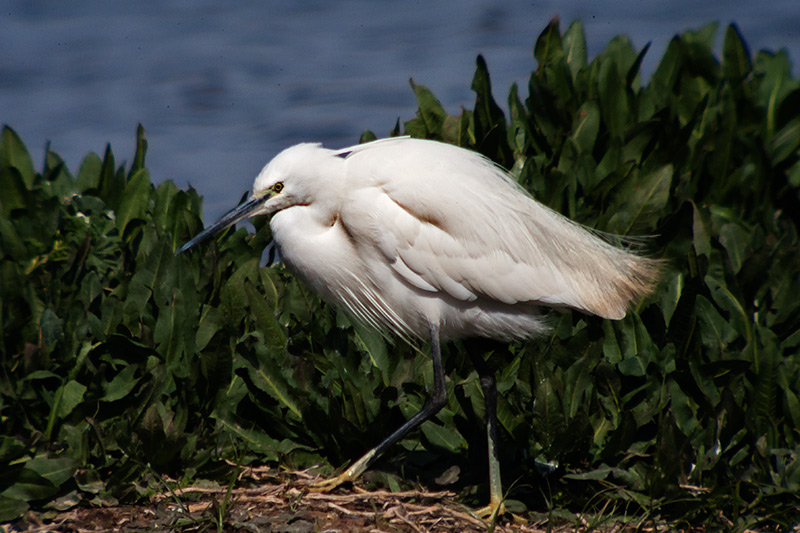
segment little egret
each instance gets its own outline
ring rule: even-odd
[[[177,253],[184,252],[238,221],[257,215],[271,215],[270,230],[283,264],[326,301],[338,305],[360,322],[403,338],[429,339],[433,370],[433,393],[420,411],[340,475],[317,485],[323,491],[357,478],[383,451],[440,410],[447,400],[439,343],[451,339],[482,338],[508,341],[540,335],[549,330],[543,307],[570,308],[610,319],[623,319],[629,305],[647,295],[658,278],[659,262],[613,245],[596,234],[537,202],[504,171],[478,153],[440,142],[403,137],[380,140],[339,150],[324,149],[320,144],[301,144],[282,151],[255,178],[252,196],[181,247]],[[495,378],[481,355],[469,351],[485,395],[487,435],[489,442],[490,503],[484,514],[495,514],[503,510],[497,445],[496,390]]]

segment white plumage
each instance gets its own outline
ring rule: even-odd
[[[427,338],[430,323],[440,323],[442,339],[469,336],[486,336],[505,340],[532,336],[546,330],[538,306],[569,307],[611,319],[623,318],[629,302],[647,291],[656,273],[656,263],[613,246],[591,232],[535,201],[498,167],[480,155],[445,143],[396,137],[340,150],[329,150],[309,143],[286,149],[264,168],[254,183],[254,195],[281,181],[285,184],[281,195],[297,195],[295,206],[277,211],[270,223],[275,241],[286,265],[328,301],[338,304],[363,321],[399,334]]]
[[[596,234],[537,202],[503,171],[481,155],[448,144],[409,138],[392,138],[338,150],[325,149],[316,144],[299,144],[278,154],[256,178],[251,198],[187,243],[180,251],[189,249],[221,229],[252,215],[271,215],[270,228],[284,264],[327,301],[339,305],[367,325],[406,337],[430,338],[434,370],[433,398],[420,413],[324,488],[355,479],[385,448],[438,410],[446,400],[439,350],[439,340],[480,336],[509,341],[541,334],[548,330],[542,307],[570,308],[612,319],[624,318],[628,306],[648,292],[658,276],[658,262],[611,245]],[[494,407],[488,408],[489,397],[494,395],[494,378],[474,356],[487,397],[487,419],[491,444],[494,449]],[[499,470],[490,457],[492,484],[492,512],[502,508]]]

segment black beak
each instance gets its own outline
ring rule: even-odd
[[[268,194],[263,196],[253,197],[233,209],[224,215],[219,219],[182,246],[175,254],[180,254],[207,240],[220,231],[252,215],[270,196]]]

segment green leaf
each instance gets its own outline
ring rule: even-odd
[[[664,54],[654,73],[651,78],[648,88],[653,98],[653,105],[659,108],[667,107],[671,102],[673,90],[680,74],[683,61],[682,47],[680,38],[676,36],[670,41]]]
[[[765,136],[768,143],[776,131],[777,125],[786,115],[778,112],[780,107],[796,84],[792,78],[792,68],[787,54],[784,49],[775,54],[764,51],[759,52],[756,57],[754,69],[759,76],[763,77],[762,81],[757,88],[759,105],[765,108],[766,119],[765,128]]]
[[[678,427],[684,435],[691,436],[694,431],[698,426],[699,422],[696,416],[697,405],[691,399],[674,380],[670,379],[668,383],[670,399],[671,412]]]
[[[714,46],[719,26],[719,22],[711,22],[697,30],[691,31],[687,31],[681,35],[683,39],[689,46],[693,53],[698,54],[706,55],[710,56]]]
[[[48,308],[42,314],[40,320],[40,325],[42,341],[46,346],[51,346],[64,338],[63,327],[64,323],[62,319],[59,318],[53,310]]]
[[[286,338],[273,312],[267,304],[264,298],[253,286],[248,280],[244,280],[244,286],[249,306],[252,314],[254,318],[257,330],[261,332],[270,350],[280,351],[286,346]]]
[[[629,69],[626,75],[626,87],[636,90],[639,84],[637,82],[641,66],[642,63],[652,43],[648,42],[638,54],[635,60]]]
[[[378,139],[377,135],[373,131],[369,130],[364,130],[361,134],[359,140],[359,144],[364,144]]]
[[[720,242],[726,250],[734,273],[738,273],[747,257],[747,250],[750,239],[750,233],[739,225],[730,223],[726,223],[720,228],[719,237]]]
[[[6,215],[0,216],[0,249],[0,257],[7,256],[17,262],[29,260],[31,255],[25,242],[17,231],[18,225],[16,227]],[[14,265],[10,263],[4,266],[8,267],[7,274],[12,269],[16,270]],[[24,272],[25,268],[19,268],[18,272]],[[12,287],[16,284],[12,284],[5,287]]]
[[[73,194],[77,192],[74,180],[67,169],[66,164],[59,155],[49,151],[49,145],[46,151],[44,177],[44,188],[48,190],[51,196],[57,198],[62,202],[70,200]]]
[[[791,187],[796,188],[800,188],[800,160],[787,171],[787,175],[788,181]]]
[[[750,411],[751,421],[755,428],[756,434],[763,435],[769,426],[773,426],[776,415],[776,401],[779,389],[778,382],[779,363],[781,355],[776,345],[774,333],[763,327],[758,327],[757,331],[759,344],[754,351],[753,359],[756,376],[753,384],[754,388],[754,397]]]
[[[224,323],[223,316],[217,308],[206,305],[203,309],[195,340],[195,346],[198,351],[202,351],[208,344],[214,336],[218,332],[222,329]]]
[[[596,103],[592,101],[584,103],[580,108],[574,120],[571,138],[575,143],[578,150],[584,152],[591,152],[594,147],[600,125],[600,112]]]
[[[660,308],[663,314],[665,323],[669,324],[678,306],[685,284],[685,280],[682,274],[678,273],[674,273],[667,279],[666,290],[662,291],[662,297],[660,301]]]
[[[593,387],[592,378],[590,371],[597,363],[592,354],[587,353],[586,355],[571,365],[567,371],[566,375],[566,379],[568,386],[565,401],[568,407],[567,416],[572,419],[578,416],[580,412],[586,408],[586,403],[593,394]]]
[[[0,493],[0,498],[5,499],[13,499],[26,502],[33,500],[42,500],[50,497],[57,492],[57,487],[49,480],[35,471],[29,468],[23,468],[15,478],[12,484]]]
[[[23,442],[16,438],[8,436],[0,436],[0,463],[6,463],[11,461],[22,455],[26,447]]]
[[[124,235],[126,227],[132,220],[143,218],[150,202],[150,194],[152,187],[150,180],[149,173],[146,169],[140,169],[133,173],[131,177],[124,187],[119,205],[116,211],[116,222],[121,235]]]
[[[412,136],[424,138],[426,137],[441,138],[444,124],[447,114],[441,104],[427,87],[415,84],[413,79],[409,81],[417,99],[418,107],[417,115],[421,128],[414,126],[414,123],[406,123],[406,129]]]
[[[368,355],[373,365],[381,371],[385,377],[388,373],[391,360],[384,339],[376,330],[356,323],[354,327],[356,337],[361,347]],[[384,378],[384,383],[388,383]]]
[[[24,144],[16,132],[8,126],[4,126],[0,138],[0,169],[4,170],[13,168],[17,170],[27,190],[32,189],[36,173],[30,156]]]
[[[3,192],[0,202],[0,213],[5,217],[10,217],[13,210],[27,207],[28,203],[28,195],[27,186],[18,170],[14,168],[0,168],[0,188]]]
[[[668,200],[673,176],[673,164],[667,164],[645,175],[639,174],[639,179],[633,179],[627,180],[618,193],[618,204],[621,208],[612,215],[609,224],[614,232],[625,235],[642,231],[647,232],[656,226],[657,222],[663,214],[663,210]]]
[[[137,127],[136,138],[136,147],[129,175],[129,178],[139,171],[145,169],[145,160],[148,144],[145,138],[145,131],[142,125],[138,123]]]
[[[577,81],[578,73],[587,66],[587,47],[584,28],[580,20],[573,21],[567,30],[564,34],[562,41],[567,63],[569,66],[573,81]]]
[[[113,152],[110,144],[106,147],[99,175],[98,188],[98,193],[103,202],[112,209],[118,208],[120,199],[122,197],[125,186],[125,174],[122,168],[117,169]]]
[[[708,211],[693,204],[693,233],[694,235],[693,244],[695,252],[698,256],[703,255],[707,257],[711,257],[712,252],[710,236],[712,230]]]
[[[800,427],[800,401],[794,391],[790,390],[788,386],[781,386],[782,392],[785,396],[786,406],[795,427]]]
[[[83,401],[87,388],[86,386],[74,380],[70,380],[64,385],[58,412],[58,417],[63,418],[67,416]]]
[[[111,381],[104,385],[104,394],[100,401],[113,402],[122,399],[130,393],[141,379],[141,377],[135,377],[138,367],[132,364],[124,367]]]
[[[98,188],[100,181],[100,176],[103,163],[97,154],[90,153],[82,161],[76,180],[76,186],[79,191],[84,192]]]
[[[744,308],[742,302],[732,293],[728,287],[721,282],[711,277],[707,277],[706,282],[708,287],[711,291],[713,299],[719,307],[727,312],[730,325],[743,336],[746,342],[750,341],[752,337],[752,333],[751,329],[752,321],[748,313]]]
[[[228,420],[220,419],[220,422],[226,431],[237,437],[237,441],[253,451],[264,457],[265,461],[276,461],[280,460],[280,456],[275,452],[278,447],[278,441],[272,438],[265,432],[254,429],[245,428]]]
[[[709,300],[700,295],[697,298],[697,317],[701,325],[700,332],[702,342],[707,347],[713,350],[722,350],[739,335],[737,330],[733,328],[729,322],[725,320]]]
[[[565,478],[576,480],[602,480],[607,478],[613,471],[613,469],[607,465],[604,464],[599,467],[590,471],[578,473],[569,473],[564,475]]]
[[[9,522],[22,516],[29,508],[29,504],[25,501],[0,495],[0,522]]]
[[[265,356],[260,358],[258,367],[254,366],[244,359],[241,363],[247,370],[249,377],[257,387],[277,400],[294,414],[298,419],[302,419],[302,412],[293,399],[290,392],[290,388],[281,374],[274,360],[270,359],[267,353]]]
[[[644,361],[638,357],[627,357],[620,361],[617,366],[621,374],[628,376],[644,376],[646,373],[646,361]]]
[[[429,419],[421,425],[421,429],[427,439],[435,446],[452,452],[456,452],[467,448],[467,443],[456,429],[451,426],[443,424],[439,424]]]
[[[796,156],[800,146],[800,118],[795,118],[775,134],[769,147],[770,158],[775,166],[792,156]]]
[[[164,355],[166,361],[170,364],[178,360],[181,354],[186,348],[185,343],[188,332],[186,326],[188,311],[186,307],[183,292],[177,288],[173,288],[168,295],[161,294],[156,296],[160,302],[158,317],[153,334],[153,338],[160,353]]]
[[[462,147],[468,147],[475,144],[474,133],[474,126],[472,113],[466,110],[462,110],[461,114],[457,117],[450,116],[446,117],[443,129],[443,137],[445,141]]]
[[[25,468],[35,472],[47,480],[55,486],[59,486],[65,483],[72,478],[78,468],[78,464],[76,460],[70,457],[47,457],[41,456],[32,459],[25,464]]]
[[[745,79],[752,71],[752,67],[749,50],[738,28],[735,24],[730,24],[726,31],[723,47],[723,72],[725,76],[732,85],[737,88],[741,86]]]
[[[476,61],[476,70],[471,87],[477,96],[472,117],[474,128],[474,134],[477,150],[505,168],[510,167],[513,163],[512,151],[508,143],[506,123],[504,113],[494,99],[487,65],[483,57],[479,55]]]
[[[534,56],[541,66],[548,65],[562,61],[564,57],[564,52],[559,27],[559,22],[558,18],[553,18],[537,40],[534,49]]]
[[[636,56],[629,39],[618,37],[611,41],[602,57],[597,59],[599,66],[597,73],[597,88],[600,106],[604,122],[611,136],[623,139],[627,136],[627,129],[632,114],[631,109],[630,90],[627,79],[632,66],[636,61]]]

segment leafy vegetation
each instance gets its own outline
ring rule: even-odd
[[[735,26],[726,29],[721,61],[712,54],[716,25],[674,37],[648,83],[642,84],[638,70],[647,48],[637,53],[626,38],[617,37],[589,63],[582,25],[574,22],[562,35],[555,21],[539,36],[526,100],[512,86],[506,116],[493,97],[486,63],[479,56],[473,84],[475,108],[451,117],[427,88],[411,83],[420,104],[417,116],[391,132],[443,140],[482,152],[504,166],[541,201],[588,226],[623,235],[650,235],[641,245],[669,263],[657,292],[619,323],[572,313],[559,315],[551,337],[514,345],[489,359],[497,368],[504,476],[510,495],[533,511],[606,513],[718,527],[789,526],[800,520],[800,275],[800,88],[785,52],[751,54]],[[175,256],[172,251],[202,228],[200,197],[167,181],[155,187],[145,166],[146,142],[140,126],[132,164],[118,166],[110,146],[102,158],[90,153],[75,174],[49,149],[40,173],[15,132],[6,126],[0,140],[0,355],[0,520],[12,520],[30,509],[61,510],[83,502],[99,504],[138,500],[160,490],[160,476],[229,480],[234,465],[264,462],[291,467],[341,464],[358,456],[423,405],[432,375],[424,350],[386,340],[325,305],[280,267],[260,267],[269,232],[265,220],[256,220],[257,233],[230,230],[194,254]],[[474,504],[485,497],[483,402],[475,373],[455,344],[445,351],[450,403],[439,416],[391,450],[372,475],[393,488],[406,479],[430,482],[454,465],[461,465],[460,494]]]

